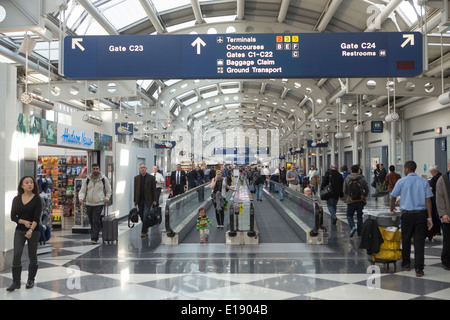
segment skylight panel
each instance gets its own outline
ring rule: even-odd
[[[402,1],[400,5],[399,4],[399,9],[403,12],[412,23],[414,23],[418,21],[418,19],[417,15],[418,14],[421,15],[421,7],[417,4],[417,0],[413,0],[414,7],[411,5],[409,1]],[[416,15],[416,10],[417,12],[417,14]]]
[[[75,1],[71,1],[69,8],[66,14],[66,21],[67,27],[73,30],[74,29],[74,25],[77,23],[81,16],[85,11],[85,9],[79,4]]]
[[[138,21],[147,17],[145,10],[143,10],[138,0],[127,0],[129,1],[124,1],[103,11],[105,18],[109,20],[112,25],[118,30],[130,25]]]
[[[204,18],[205,22],[210,23],[230,22],[232,22],[236,20],[236,15],[228,15],[226,16],[219,16],[206,18],[206,17]]]
[[[37,42],[34,51],[36,53],[47,59],[49,59],[49,53],[48,42]],[[50,47],[50,60],[58,60],[59,58],[59,41],[52,41]]]
[[[173,0],[169,1],[165,0],[152,0],[154,6],[158,12],[161,12],[176,8],[177,8],[191,4],[190,0]]]
[[[78,35],[108,35],[107,31],[93,18],[90,16],[86,18],[76,31]]]
[[[195,114],[194,115],[194,116],[197,120],[198,118],[203,116],[206,115],[206,110],[202,110],[204,111],[201,111]]]
[[[153,80],[138,80],[137,82],[138,86],[142,87],[143,89],[147,91],[149,89],[153,82]]]
[[[195,20],[191,20],[191,21],[186,22],[167,27],[167,31],[170,33],[176,32],[176,31],[195,26]]]

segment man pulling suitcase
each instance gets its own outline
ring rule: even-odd
[[[104,174],[100,172],[100,168],[99,164],[93,164],[91,167],[91,172],[85,180],[83,180],[79,196],[80,205],[85,200],[86,209],[91,227],[91,244],[96,244],[98,240],[100,231],[102,227],[101,224],[101,214],[104,206],[108,204],[111,196],[111,186],[109,180]]]

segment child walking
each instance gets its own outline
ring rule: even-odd
[[[197,231],[200,231],[200,242],[201,244],[208,241],[209,239],[209,235],[208,222],[211,226],[212,228],[212,224],[210,221],[208,217],[205,213],[205,209],[202,207],[198,210],[199,216],[197,222]]]

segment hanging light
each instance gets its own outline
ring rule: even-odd
[[[395,81],[390,82],[388,77],[387,87],[388,97],[388,115],[386,115],[385,120],[387,122],[394,122],[399,120],[399,116],[396,112],[395,89]],[[393,111],[391,114],[390,109],[390,105],[389,92],[392,91],[393,91]],[[393,86],[392,90],[390,90],[391,85]]]
[[[103,120],[101,118],[87,114],[84,114],[82,117],[82,119],[84,122],[96,125],[102,125]]]

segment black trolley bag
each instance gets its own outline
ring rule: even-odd
[[[109,217],[108,208],[106,204],[104,208],[105,214],[105,218],[103,219],[102,228],[102,236],[103,244],[107,243],[105,242],[112,243],[113,243],[115,240],[117,244],[118,238],[118,219],[116,219]]]

